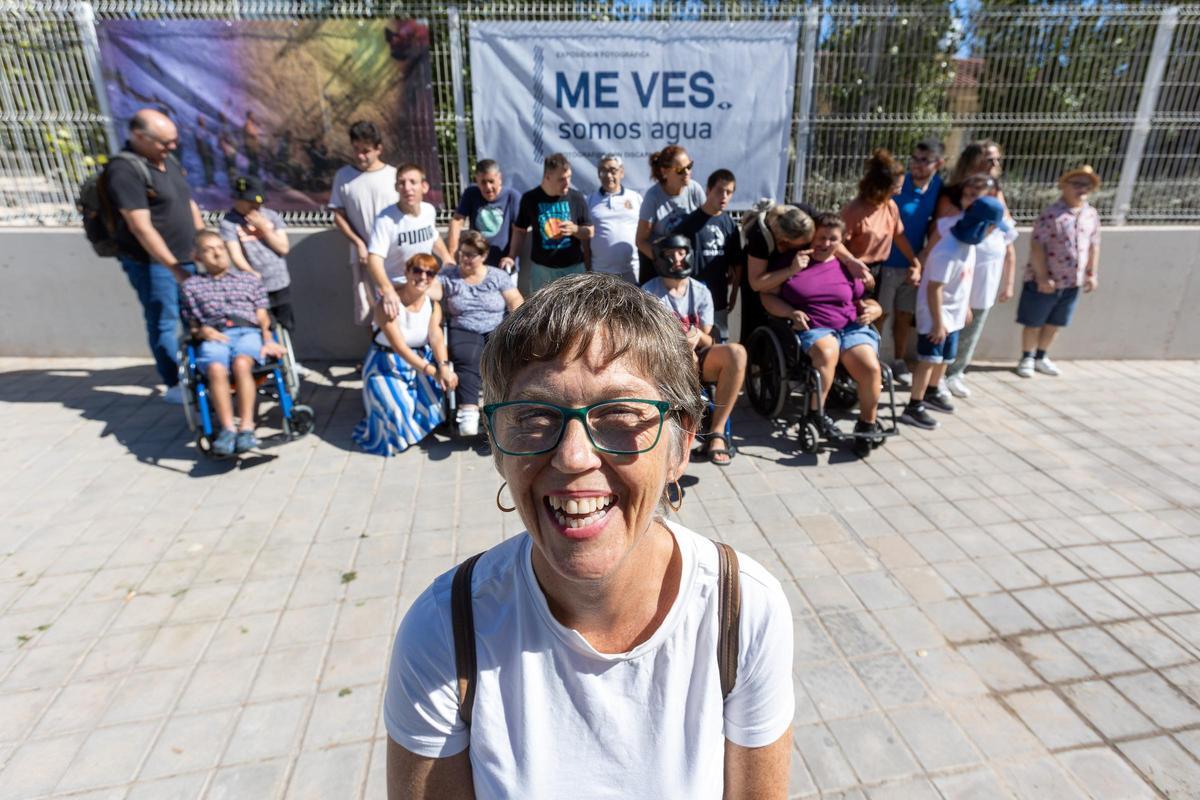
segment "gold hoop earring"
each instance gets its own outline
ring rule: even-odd
[[[665,492],[667,505],[673,512],[678,513],[682,505],[684,496],[682,488],[677,479],[668,485]],[[672,484],[675,488],[676,500],[672,502],[671,495],[671,488]]]
[[[504,482],[498,489],[496,497],[496,505],[501,511],[507,513],[516,510],[516,506],[508,507],[503,506],[500,499],[503,491],[507,487],[507,482]]]

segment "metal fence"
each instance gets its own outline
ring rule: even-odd
[[[739,159],[776,157],[789,159],[789,196],[833,209],[852,197],[864,157],[880,145],[904,154],[915,140],[933,134],[945,140],[950,158],[971,139],[991,138],[1005,149],[1005,191],[1017,219],[1027,222],[1056,195],[1055,180],[1063,167],[1090,162],[1106,180],[1095,202],[1109,223],[1200,223],[1200,4],[1166,6],[1099,2],[1017,8],[1002,0],[957,4],[930,1],[921,5],[679,0],[478,0],[454,6],[437,3],[309,0],[99,0],[95,2],[0,0],[0,224],[74,224],[76,188],[110,146],[110,123],[98,94],[94,20],[132,18],[276,19],[414,17],[429,22],[436,126],[446,198],[457,198],[474,157],[466,28],[472,20],[801,19],[793,147],[778,155],[743,152],[731,141],[727,165],[736,171]],[[289,215],[292,222],[327,222],[324,212]]]

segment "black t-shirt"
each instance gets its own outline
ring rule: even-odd
[[[731,267],[742,262],[740,236],[736,223],[726,211],[713,216],[698,208],[686,217],[672,233],[688,236],[692,241],[695,277],[707,286],[713,295],[714,309],[718,311],[726,310],[728,303],[728,274]]]
[[[142,175],[135,165],[123,159],[112,159],[106,169],[105,182],[113,205],[116,222],[115,240],[122,255],[143,263],[149,263],[152,259],[127,226],[119,210],[149,209],[152,224],[176,259],[184,262],[192,260],[193,241],[196,231],[191,209],[191,195],[185,174],[175,158],[167,157],[164,172],[146,162],[151,178],[154,196],[150,197]],[[125,150],[131,150],[127,143]]]
[[[515,224],[519,229],[533,229],[531,256],[533,262],[545,267],[562,268],[584,263],[582,242],[574,237],[554,235],[560,221],[571,221],[580,226],[592,224],[585,196],[574,188],[569,189],[567,196],[551,197],[539,186],[522,194]]]

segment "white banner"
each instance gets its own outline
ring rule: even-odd
[[[596,162],[603,153],[618,153],[625,160],[626,185],[643,192],[651,185],[648,155],[674,142],[684,146],[695,163],[693,178],[703,185],[709,173],[724,166],[738,177],[733,208],[746,208],[762,196],[784,199],[792,118],[798,22],[727,22],[472,22],[469,29],[473,115],[477,158],[495,158],[504,173],[506,183],[522,191],[540,183],[543,158],[558,151],[566,154],[573,166],[573,185],[586,193],[597,188]]]

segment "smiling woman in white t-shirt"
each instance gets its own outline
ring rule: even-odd
[[[666,505],[682,502],[679,483],[703,408],[688,343],[676,319],[650,295],[612,275],[586,274],[561,278],[532,296],[496,329],[483,352],[484,410],[501,485],[496,505],[518,513],[526,530],[440,577],[413,602],[397,633],[389,673],[384,717],[388,735],[389,798],[659,798],[786,797],[793,711],[792,618],[780,583],[757,563],[663,518]]]

